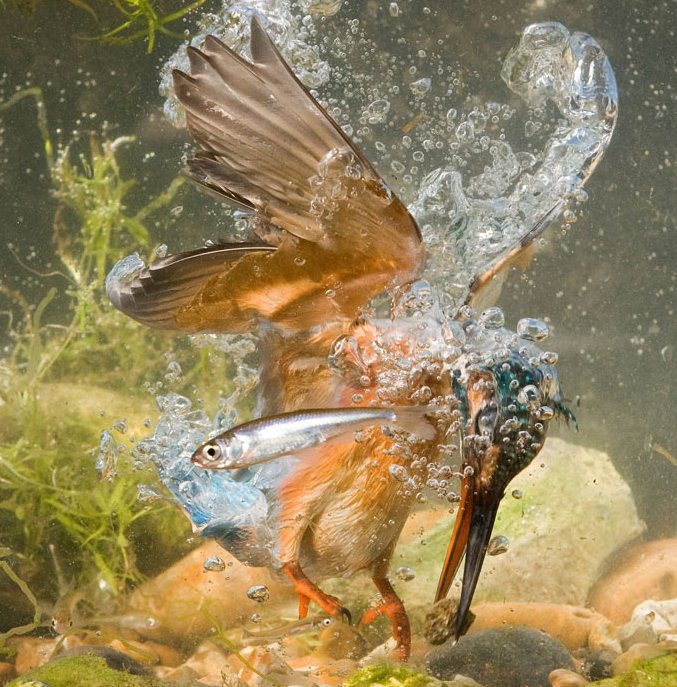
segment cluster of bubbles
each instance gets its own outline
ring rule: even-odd
[[[335,16],[343,6],[341,0],[303,0],[295,5],[284,0],[243,0],[225,4],[220,12],[203,15],[189,44],[199,47],[211,33],[249,60],[249,22],[254,15],[261,21],[301,81],[314,91],[330,114],[354,140],[375,146],[370,155],[409,206],[420,227],[429,250],[425,275],[447,305],[458,306],[465,298],[471,280],[501,258],[528,232],[537,233],[561,215],[568,224],[577,219],[572,206],[587,199],[582,187],[609,144],[616,118],[618,98],[614,75],[607,58],[597,42],[585,33],[571,33],[558,22],[545,22],[528,26],[505,60],[500,74],[510,90],[522,99],[528,110],[523,135],[533,146],[522,152],[507,140],[504,125],[515,115],[515,109],[498,102],[473,103],[468,113],[449,106],[451,97],[468,88],[462,69],[452,69],[445,55],[423,49],[408,70],[409,108],[419,112],[402,129],[405,135],[391,146],[376,138],[380,129],[385,141],[395,133],[394,102],[402,101],[401,72],[392,55],[387,68],[375,76],[363,63],[364,74],[345,69],[353,52],[366,56],[378,49],[363,33],[358,19],[321,25],[316,20]],[[172,91],[171,69],[190,70],[184,44],[161,69],[161,93],[167,97],[165,113],[172,122],[181,123],[181,110]],[[308,212],[324,214],[328,199],[350,187],[349,179],[341,180],[321,167],[317,173],[317,193]],[[402,14],[397,3],[390,4],[389,15],[397,21]],[[355,164],[342,160],[349,176]],[[345,61],[332,65],[324,57]],[[440,155],[445,164],[433,168]],[[411,156],[410,166],[402,161]],[[362,113],[355,117],[356,105]]]
[[[478,313],[468,306],[461,307],[453,319],[446,316],[434,294],[434,290],[425,280],[419,280],[398,294],[393,306],[394,319],[365,321],[350,335],[344,335],[335,341],[328,358],[329,368],[359,390],[352,398],[354,404],[376,403],[391,406],[426,406],[428,414],[442,433],[437,449],[432,455],[429,446],[408,433],[393,432],[394,444],[388,451],[398,458],[388,469],[392,479],[402,484],[402,495],[424,503],[430,493],[446,502],[458,502],[458,482],[464,469],[459,444],[459,432],[466,431],[466,438],[479,452],[487,442],[495,440],[492,427],[477,435],[467,433],[467,407],[465,398],[473,371],[490,371],[493,379],[490,390],[499,405],[499,435],[512,445],[519,461],[525,465],[540,449],[548,422],[553,418],[560,397],[556,371],[557,353],[541,350],[538,345],[548,338],[549,330],[545,322],[532,318],[520,319],[514,332],[507,328],[503,311],[495,306]],[[371,335],[363,337],[361,327],[367,328]]]
[[[250,24],[253,17],[259,19],[266,30],[280,48],[285,59],[292,67],[298,78],[309,88],[317,88],[327,82],[330,76],[329,64],[321,58],[318,50],[311,40],[313,29],[313,14],[327,16],[338,11],[341,3],[334,0],[305,0],[301,4],[306,11],[300,17],[293,13],[289,2],[282,0],[252,0],[231,2],[224,0],[221,11],[203,14],[198,22],[198,27],[192,38],[178,49],[161,68],[160,94],[166,98],[164,110],[166,118],[177,126],[183,125],[184,119],[183,111],[173,91],[172,70],[177,69],[190,73],[186,49],[188,45],[199,48],[203,45],[208,35],[212,35],[243,56],[251,60],[249,49],[250,39]]]
[[[518,45],[506,56],[501,75],[508,87],[533,110],[545,114],[549,105],[556,108],[557,124],[540,154],[514,151],[507,141],[491,136],[490,126],[498,124],[505,109],[495,103],[475,108],[455,129],[455,155],[448,165],[434,169],[426,175],[410,208],[422,228],[425,240],[430,247],[427,277],[455,303],[464,299],[472,279],[514,247],[520,239],[531,231],[539,232],[563,213],[565,221],[575,221],[575,216],[569,205],[586,200],[583,186],[609,144],[616,119],[618,99],[614,75],[606,55],[594,39],[583,33],[571,33],[559,23],[547,22],[526,27]],[[464,154],[489,155],[489,162],[481,172],[469,178],[463,176]],[[525,136],[534,135],[538,120],[529,120],[525,126]]]
[[[575,219],[569,205],[586,200],[582,187],[610,141],[616,117],[617,97],[613,73],[599,45],[586,34],[570,33],[559,23],[530,25],[503,64],[502,76],[507,86],[527,104],[530,118],[524,125],[524,138],[543,141],[543,150],[517,151],[506,139],[503,127],[516,110],[496,102],[477,103],[465,114],[447,106],[440,121],[432,121],[439,112],[423,106],[438,86],[435,78],[411,68],[406,97],[421,106],[395,147],[373,142],[381,167],[389,163],[390,175],[409,184],[411,193],[398,187],[422,229],[428,256],[425,277],[395,294],[389,318],[364,322],[382,332],[364,345],[357,330],[336,340],[327,360],[329,368],[354,386],[353,404],[424,405],[430,408],[438,427],[445,428],[434,456],[426,455],[415,438],[396,432],[390,478],[401,484],[403,495],[424,502],[430,493],[448,503],[458,502],[459,478],[472,475],[472,467],[462,462],[459,438],[467,420],[464,394],[473,370],[491,370],[496,383],[492,391],[506,400],[501,412],[499,433],[525,461],[539,450],[559,392],[556,370],[557,354],[539,349],[549,332],[546,322],[523,317],[511,332],[500,308],[492,307],[478,313],[463,304],[473,278],[501,259],[529,231],[536,233],[563,213],[566,221]],[[138,443],[133,454],[140,464],[154,463],[163,482],[199,529],[217,514],[239,512],[263,520],[267,519],[266,479],[274,480],[274,471],[266,476],[197,469],[189,461],[194,449],[209,436],[242,422],[237,405],[256,385],[256,373],[245,361],[250,351],[240,337],[201,337],[198,343],[218,348],[237,364],[236,390],[212,419],[185,396],[163,390],[165,383],[180,379],[181,369],[169,369],[156,397],[161,414],[154,435]],[[217,13],[203,15],[191,44],[199,47],[211,33],[248,59],[250,17],[258,17],[303,83],[328,95],[321,102],[348,134],[365,143],[379,126],[390,127],[400,86],[367,87],[368,104],[362,104],[358,130],[352,130],[346,110],[355,103],[330,98],[331,88],[350,78],[336,68],[329,84],[330,67],[317,48],[316,17],[331,17],[339,11],[342,0],[301,0],[293,9],[283,0],[251,0],[226,5]],[[361,179],[360,164],[342,150],[323,160],[311,182],[317,194],[308,212],[321,217],[332,211],[332,203]],[[165,111],[170,120],[180,123],[180,109],[171,89],[171,69],[189,70],[185,44],[163,67],[161,91],[167,96]],[[117,460],[114,436],[102,436],[98,465],[103,474]],[[115,279],[133,279],[143,266],[137,255],[120,264]],[[487,442],[489,428],[480,428],[479,433],[464,437],[480,454]],[[448,69],[447,95],[463,86],[461,76]],[[508,550],[508,540],[496,536],[490,547],[493,556]],[[222,571],[223,561],[215,557],[205,561],[205,571]],[[413,164],[408,168],[393,155],[394,148],[412,156]],[[247,594],[254,601],[266,601],[268,590],[253,588]],[[400,580],[414,579],[414,570],[402,567],[395,572]],[[434,151],[443,156],[444,164],[431,169]],[[396,19],[401,13],[398,4],[390,3],[389,15]],[[336,56],[349,45],[338,40],[339,47],[329,52]],[[514,364],[535,374],[514,375]],[[352,20],[349,33],[357,35],[359,21]],[[383,80],[393,82],[395,72],[387,69]]]

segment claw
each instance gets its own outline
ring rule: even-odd
[[[306,617],[310,601],[314,601],[326,612],[333,616],[339,616],[350,624],[352,623],[352,617],[350,611],[344,607],[339,599],[324,592],[308,578],[303,572],[298,562],[293,562],[282,565],[282,571],[291,579],[299,598],[299,617],[302,618]]]
[[[411,633],[409,621],[404,606],[389,581],[384,578],[375,578],[374,582],[384,600],[379,605],[366,611],[359,620],[359,625],[368,625],[382,615],[386,615],[390,621],[393,629],[393,636],[396,641],[396,648],[398,659],[404,663],[409,659],[411,645]]]

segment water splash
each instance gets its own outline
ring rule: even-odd
[[[524,31],[518,46],[507,55],[501,74],[508,87],[532,108],[542,108],[551,102],[557,109],[560,120],[540,155],[516,153],[507,141],[485,137],[479,140],[478,126],[496,115],[497,106],[490,103],[474,110],[456,128],[456,148],[474,155],[488,152],[491,160],[482,172],[464,181],[460,166],[454,163],[435,169],[424,178],[410,209],[422,228],[429,255],[426,277],[446,296],[447,303],[457,306],[464,301],[471,280],[501,258],[535,227],[538,233],[560,216],[571,203],[583,201],[586,196],[582,189],[609,144],[616,121],[618,98],[614,75],[607,57],[594,39],[583,33],[571,33],[558,22],[529,25]],[[525,134],[537,127],[538,120],[526,121]]]
[[[311,40],[313,25],[312,14],[328,16],[338,11],[340,3],[335,0],[322,2],[306,0],[304,7],[309,13],[303,19],[292,11],[290,3],[284,0],[252,0],[233,2],[224,0],[221,11],[203,14],[198,23],[198,27],[193,38],[180,47],[163,66],[160,73],[160,94],[165,98],[164,113],[167,119],[176,126],[183,126],[185,119],[183,111],[173,91],[172,70],[177,69],[190,73],[189,62],[186,49],[189,45],[200,49],[208,35],[213,35],[243,57],[251,61],[250,45],[250,24],[253,17],[258,19],[279,48],[296,75],[309,88],[318,88],[330,79],[330,67],[321,57],[318,49]]]

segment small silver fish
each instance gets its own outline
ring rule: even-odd
[[[283,640],[285,638],[328,628],[340,622],[334,618],[328,617],[311,617],[295,621],[276,627],[256,632],[249,631],[243,628],[241,644],[244,646],[259,646]]]
[[[422,439],[433,439],[436,431],[425,414],[431,411],[429,405],[393,408],[367,407],[304,410],[276,415],[248,422],[230,429],[199,447],[192,455],[192,462],[202,467],[212,469],[236,469],[250,467],[284,455],[296,454],[304,450],[332,441],[374,425],[396,425]]]

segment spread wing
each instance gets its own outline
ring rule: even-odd
[[[111,283],[108,292],[113,304],[131,317],[151,326],[187,331],[248,331],[264,320],[285,328],[302,329],[331,320],[354,317],[368,300],[390,286],[406,283],[417,276],[423,260],[423,248],[416,222],[363,155],[292,73],[256,18],[251,25],[251,64],[211,36],[202,49],[188,48],[192,74],[174,71],[175,91],[186,112],[188,128],[200,148],[188,165],[187,174],[208,192],[255,215],[259,234],[269,248],[216,246],[173,257],[140,272],[132,279]]]

